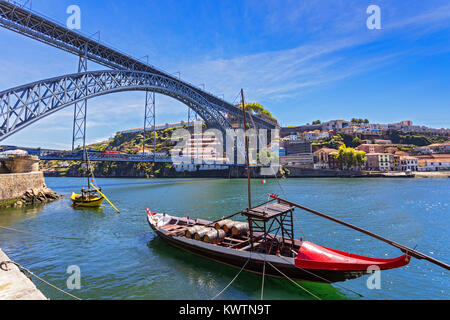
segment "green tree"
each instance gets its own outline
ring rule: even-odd
[[[321,124],[321,120],[315,120],[317,121],[313,121],[312,124],[315,125]]]
[[[263,115],[264,115],[270,118],[271,119],[276,120],[271,114],[269,111],[264,108],[261,104],[257,103],[249,103],[245,104],[245,110],[247,111],[251,111],[256,114]],[[239,107],[242,108],[242,104],[240,104]]]
[[[352,148],[353,146],[354,148],[359,146],[360,144],[361,146],[361,139],[359,137],[355,137],[352,141],[351,144]]]
[[[335,155],[335,159],[341,163],[344,168],[349,169],[356,166],[362,166],[366,161],[366,153],[362,151],[356,151],[355,149],[348,147],[346,147],[344,143],[339,148],[337,153]]]
[[[364,151],[356,151],[355,154],[355,161],[356,165],[360,167],[363,166],[366,162],[367,161],[366,154]]]

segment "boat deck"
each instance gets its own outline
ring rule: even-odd
[[[283,203],[271,203],[267,204],[252,208],[249,210],[244,212],[245,215],[266,220],[269,220],[273,218],[283,214],[294,210],[294,207],[288,205]]]
[[[160,230],[166,231],[168,236],[178,236],[185,237],[185,231],[196,225],[214,227],[210,221],[203,220],[199,220],[194,224],[191,219],[189,225],[186,218],[180,218],[178,219],[172,219],[167,225],[160,227]],[[236,236],[228,234],[221,242],[215,244],[218,246],[230,248],[242,251],[249,251],[252,247],[249,236]],[[254,232],[253,252],[263,251],[262,247],[264,242],[263,233],[259,232]],[[297,252],[301,245],[301,241],[297,240],[294,240],[293,247]],[[267,244],[269,250],[269,254],[275,255],[275,250],[270,250],[271,247],[270,238]],[[281,254],[287,257],[293,257],[292,253],[291,251],[287,251]],[[277,236],[273,237],[281,242],[281,237]],[[290,243],[291,240],[284,238],[285,243]]]

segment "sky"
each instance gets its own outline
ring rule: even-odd
[[[31,9],[64,25],[69,15],[65,12],[70,5],[78,5],[81,10],[81,33],[97,38],[113,47],[143,60],[148,54],[150,64],[177,76],[231,102],[237,102],[236,97],[240,89],[244,89],[247,102],[259,102],[276,117],[282,126],[306,124],[316,120],[367,118],[373,123],[390,123],[411,119],[415,124],[438,128],[450,126],[450,1],[346,0],[242,0],[237,1],[201,0],[113,0],[80,1],[68,0],[33,0]],[[4,29],[0,29],[0,91],[39,80],[77,72],[78,57]],[[145,92],[123,92],[103,96],[88,100],[87,142],[98,142],[113,136],[120,130],[143,126]],[[71,147],[73,120],[73,105],[43,119],[0,142],[4,144],[48,148],[65,149]],[[187,120],[187,107],[179,102],[161,95],[156,95],[156,120],[158,124],[183,120]],[[376,5],[380,7],[381,29],[369,29],[366,22],[371,15],[366,12],[369,5]],[[104,66],[89,62],[88,70],[105,70]]]

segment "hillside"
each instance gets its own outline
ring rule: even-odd
[[[125,162],[113,162],[106,161],[102,162],[91,162],[96,177],[163,177],[176,175],[172,164],[164,163],[147,163]],[[96,151],[116,151],[131,154],[135,154],[142,151],[143,133],[118,133],[112,138],[103,142],[91,144],[87,146],[87,150]],[[41,161],[40,166],[47,176],[84,176],[85,170],[81,161],[60,161],[52,160],[50,161]],[[172,133],[177,129],[185,128],[192,133],[193,127],[185,125],[179,127],[175,127],[157,131],[156,138],[156,152],[168,153],[174,147],[176,143],[171,141]],[[145,152],[153,152],[153,132],[147,132],[145,138]]]

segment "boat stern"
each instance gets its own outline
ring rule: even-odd
[[[158,229],[167,224],[172,220],[172,216],[170,216],[164,213],[163,214],[150,211],[147,207],[146,211],[147,215],[147,220],[152,229]]]

